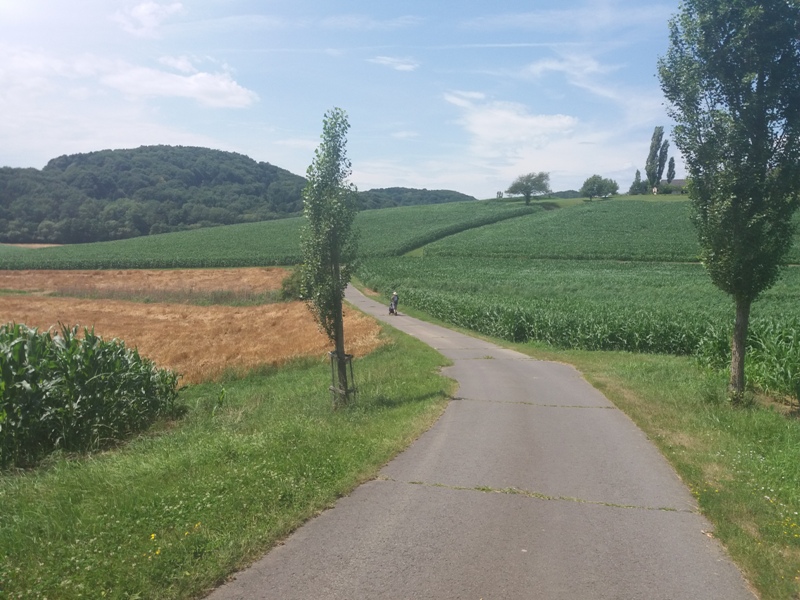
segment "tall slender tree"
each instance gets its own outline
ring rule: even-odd
[[[656,181],[655,186],[660,185],[664,172],[667,163],[669,147],[669,140],[664,139],[661,144],[658,155],[658,166],[656,174]]]
[[[316,320],[334,344],[338,387],[334,389],[338,397],[337,405],[349,403],[352,389],[348,382],[347,359],[345,352],[342,304],[346,287],[350,279],[357,249],[357,236],[353,224],[357,211],[356,187],[347,181],[351,173],[351,164],[346,155],[346,135],[349,125],[346,113],[342,109],[334,108],[325,113],[322,140],[307,171],[307,184],[303,191],[305,223],[301,235],[303,263],[301,269],[301,287],[304,298]]]
[[[663,126],[656,126],[652,135],[650,148],[645,167],[645,173],[650,188],[657,187],[661,177],[659,170],[663,173],[663,166],[660,170],[660,162],[661,150],[663,146],[663,140],[664,130]]]
[[[659,60],[658,70],[662,89],[670,105],[669,111],[676,123],[673,136],[685,159],[690,176],[689,193],[693,205],[701,249],[701,259],[714,284],[732,296],[736,312],[731,347],[730,394],[734,400],[741,399],[745,383],[745,349],[751,306],[761,293],[775,283],[792,242],[792,216],[800,204],[800,4],[795,0],[683,0],[678,14],[670,22],[670,44],[666,55]]]
[[[676,174],[675,167],[675,162],[674,157],[670,157],[668,164],[667,171],[667,184],[671,184],[674,179]]]

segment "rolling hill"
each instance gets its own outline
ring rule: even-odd
[[[266,162],[258,162],[241,154],[195,147],[145,146],[136,149],[106,150],[54,158],[41,170],[0,167],[0,243],[82,243],[114,240],[215,226],[266,221],[300,215],[302,208],[302,191],[306,182],[304,178]],[[470,196],[446,190],[419,190],[404,188],[389,188],[359,193],[363,208],[371,208],[475,200]]]

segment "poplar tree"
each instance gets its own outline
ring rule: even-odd
[[[653,133],[649,152],[645,167],[645,172],[648,182],[650,188],[657,187],[662,176],[668,148],[668,141],[663,140],[664,130],[663,126],[656,126]],[[662,164],[662,154],[664,158]]]
[[[683,0],[679,13],[670,21],[670,44],[666,55],[659,60],[658,69],[661,86],[676,124],[672,135],[687,164],[689,187],[701,249],[701,259],[714,284],[731,296],[736,306],[732,339],[729,392],[733,400],[741,400],[745,383],[745,349],[752,303],[777,280],[793,239],[792,217],[800,202],[800,4],[795,0]]]
[[[353,223],[358,210],[355,186],[348,182],[352,166],[346,155],[346,136],[349,126],[346,113],[338,107],[325,112],[321,142],[307,171],[307,183],[303,191],[305,223],[301,233],[301,245],[303,260],[301,268],[301,286],[303,297],[321,328],[335,345],[334,355],[338,384],[333,390],[338,397],[337,404],[347,404],[350,399],[352,382],[348,383],[347,360],[345,349],[342,305],[345,289],[350,280],[357,249],[357,238]]]

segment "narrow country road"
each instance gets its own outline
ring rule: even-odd
[[[382,470],[380,478],[364,484],[329,510],[305,525],[263,559],[208,596],[214,600],[249,599],[542,599],[753,600],[754,596],[717,541],[706,534],[712,527],[697,511],[694,499],[662,456],[631,421],[569,366],[531,359],[519,353],[405,316],[389,317],[387,308],[349,287],[346,297],[353,305],[426,342],[455,362],[444,373],[460,383],[457,394],[433,428]]]

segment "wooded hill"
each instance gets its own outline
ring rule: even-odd
[[[258,162],[241,154],[203,148],[161,145],[119,150],[107,150],[59,157],[51,160],[43,169],[0,167],[0,243],[75,243],[104,241],[228,224],[263,221],[298,215],[302,209],[302,190],[306,182],[304,178],[266,162]],[[360,193],[363,209],[469,200],[475,199],[456,192],[391,188]]]

